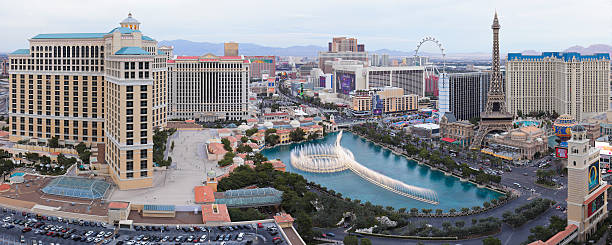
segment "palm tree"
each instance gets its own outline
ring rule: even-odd
[[[470,209],[468,208],[461,208],[462,213],[468,213]]]
[[[441,215],[443,212],[443,210],[441,209],[436,209],[436,211],[435,211],[437,215]]]
[[[451,208],[449,211],[450,214],[453,214],[457,211],[453,208]]]

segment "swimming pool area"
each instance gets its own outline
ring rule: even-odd
[[[420,208],[442,209],[446,211],[452,208],[458,210],[465,207],[481,206],[483,202],[499,197],[501,193],[484,188],[478,188],[475,184],[464,182],[453,176],[446,176],[442,171],[432,170],[429,166],[420,164],[403,156],[395,154],[391,151],[377,145],[349,132],[345,131],[340,143],[345,148],[352,152],[356,161],[366,167],[389,177],[411,185],[436,191],[440,203],[435,205],[415,200],[392,192],[382,188],[366,180],[349,170],[333,173],[314,173],[302,171],[293,167],[290,163],[291,152],[294,148],[308,145],[331,144],[335,142],[337,133],[330,133],[324,138],[308,142],[280,146],[262,150],[263,154],[270,159],[280,159],[286,163],[287,171],[301,174],[307,179],[340,193],[344,196],[353,199],[359,199],[362,203],[369,202],[375,205],[391,206],[397,209],[402,208]]]
[[[26,174],[23,172],[17,172],[12,174],[11,173],[10,177],[20,176],[24,176]]]
[[[539,127],[540,123],[541,122],[536,121],[524,120],[525,121],[520,121],[514,122],[514,126],[515,125],[519,127],[534,126]]]

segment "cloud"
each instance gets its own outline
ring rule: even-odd
[[[331,37],[340,35],[357,37],[370,50],[387,48],[408,51],[413,50],[419,40],[426,36],[433,36],[442,41],[448,52],[489,52],[491,44],[491,33],[490,26],[494,11],[498,11],[502,28],[500,36],[501,49],[506,51],[539,50],[558,50],[574,45],[588,45],[598,43],[612,44],[612,0],[573,1],[569,0],[549,0],[545,1],[519,0],[510,1],[482,0],[455,1],[451,0],[412,1],[394,0],[320,0],[298,1],[264,0],[205,1],[191,0],[164,1],[158,0],[137,1],[107,0],[101,5],[99,1],[81,0],[62,0],[54,1],[32,0],[3,1],[0,15],[3,20],[0,25],[4,35],[0,42],[0,51],[10,51],[28,46],[27,39],[39,33],[76,32],[102,32],[112,30],[130,11],[142,24],[142,32],[159,40],[189,39],[195,41],[221,42],[230,40],[272,46],[314,45],[325,46]]]

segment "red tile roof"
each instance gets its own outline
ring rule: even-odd
[[[213,189],[209,186],[195,186],[194,189],[195,199],[195,203],[212,203],[215,201]]]
[[[202,212],[202,218],[204,225],[208,222],[231,222],[231,221],[227,208],[228,207],[224,204],[207,204],[201,206]]]
[[[108,206],[109,209],[127,209],[129,205],[129,202],[110,202]]]
[[[288,115],[288,113],[284,112],[277,112],[275,113],[265,113],[264,116],[275,116]]]
[[[546,244],[557,244],[562,241],[562,240],[568,236],[578,228],[576,225],[573,224],[566,226],[565,230],[561,231],[546,241]]]
[[[177,58],[177,60],[184,59],[192,59],[196,60],[199,59],[199,56],[177,56],[176,60]]]
[[[283,223],[292,222],[295,220],[290,216],[292,215],[285,213],[280,214],[282,215],[275,216],[273,217],[276,223]]]
[[[286,166],[282,161],[278,160],[274,159],[276,160],[270,160],[266,162],[268,162],[272,164],[272,165],[275,169],[278,168],[285,168]]]
[[[220,143],[213,142],[213,143],[208,144],[208,149],[209,153],[216,154],[224,154],[227,152],[224,148],[224,145]]]
[[[528,244],[531,245],[556,245],[558,244],[564,239],[570,235],[578,229],[577,225],[572,224],[567,226],[566,226],[565,230],[559,232],[550,238],[545,242],[539,240]]]

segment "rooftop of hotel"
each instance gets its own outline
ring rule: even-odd
[[[541,60],[545,58],[553,58],[562,59],[565,61],[570,61],[575,58],[575,59],[580,61],[588,59],[610,59],[610,54],[606,53],[597,53],[590,55],[583,55],[579,53],[575,52],[543,52],[539,55],[524,55],[521,53],[508,53],[508,60]]]
[[[150,55],[150,53],[146,51],[139,47],[123,47],[114,54],[117,55]]]

